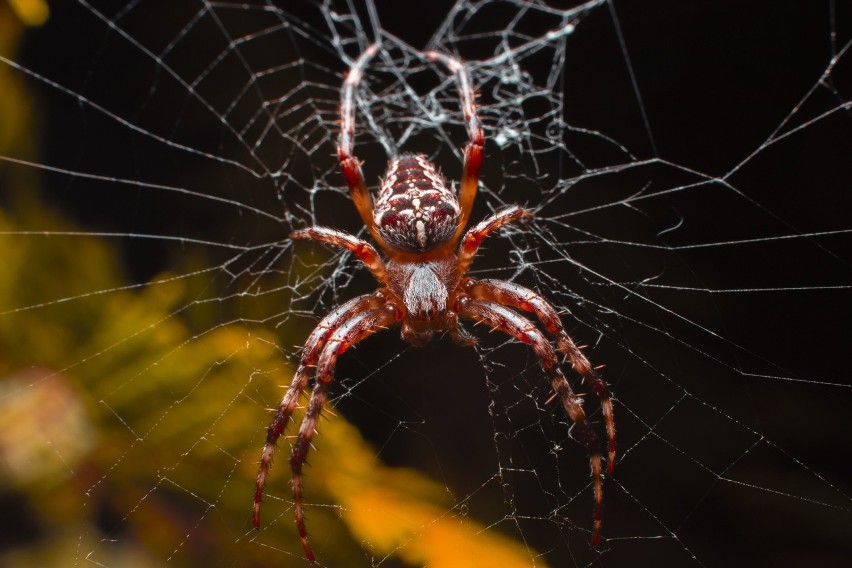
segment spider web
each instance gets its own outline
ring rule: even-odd
[[[365,236],[335,159],[340,83],[349,64],[370,42],[381,44],[358,91],[356,149],[371,188],[400,151],[426,152],[451,180],[458,180],[466,137],[453,78],[422,55],[431,48],[458,55],[469,65],[488,142],[473,221],[515,202],[533,210],[536,220],[489,237],[471,274],[508,280],[537,290],[560,310],[566,328],[603,372],[615,398],[619,459],[604,488],[604,540],[598,552],[589,549],[592,503],[587,457],[528,348],[476,327],[477,348],[463,350],[444,337],[421,349],[409,348],[394,331],[374,336],[338,361],[332,417],[322,423],[306,480],[308,527],[321,566],[423,565],[408,549],[442,521],[475,523],[476,532],[516,544],[522,565],[840,566],[852,551],[849,475],[849,198],[852,134],[849,12],[834,2],[749,3],[460,1],[430,8],[389,2],[131,2],[117,9],[113,2],[81,1],[59,5],[16,54],[2,53],[3,82],[26,87],[40,143],[4,143],[0,156],[4,243],[11,282],[4,284],[0,456],[4,465],[4,565],[304,565],[293,523],[286,460],[280,455],[267,491],[260,532],[250,526],[253,479],[270,407],[277,406],[307,334],[334,305],[375,288],[370,275],[349,255],[285,238],[291,229],[320,223]],[[434,512],[389,551],[357,531],[375,519],[349,520],[354,507],[335,498],[342,482],[325,478],[362,445],[384,469],[360,482],[393,485],[389,470],[429,478],[438,490]],[[335,454],[331,431],[345,419],[362,438]],[[443,543],[449,558],[429,565],[473,566],[479,560]],[[602,435],[602,416],[592,394],[585,407]]]

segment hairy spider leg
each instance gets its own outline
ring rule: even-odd
[[[385,263],[372,245],[347,233],[334,229],[323,227],[312,227],[295,231],[290,234],[290,239],[308,239],[343,248],[355,255],[371,272],[381,285],[385,284],[387,276]]]
[[[532,218],[532,214],[521,206],[514,205],[496,212],[473,227],[465,234],[458,252],[458,266],[459,274],[465,275],[483,240],[489,235],[503,226],[519,220]]]
[[[382,307],[356,313],[333,332],[322,350],[317,365],[313,390],[306,414],[301,424],[297,438],[293,448],[290,460],[296,524],[307,557],[312,563],[315,559],[309,546],[302,501],[302,467],[305,462],[317,424],[328,395],[328,386],[332,380],[337,358],[349,348],[372,334],[398,321],[400,313],[392,304],[386,304]]]
[[[360,163],[354,153],[355,119],[355,95],[357,87],[363,75],[365,67],[375,54],[378,48],[377,44],[371,44],[357,59],[347,73],[342,89],[340,115],[341,126],[337,148],[339,161],[343,175],[350,190],[350,194],[362,221],[369,231],[374,240],[386,251],[388,247],[376,229],[373,214],[372,200],[366,187]]]
[[[616,454],[616,442],[615,425],[612,401],[607,385],[594,370],[588,360],[564,329],[557,313],[550,303],[533,291],[515,283],[489,279],[481,280],[469,279],[464,285],[465,291],[474,298],[493,302],[521,310],[534,313],[547,331],[555,338],[557,350],[565,354],[575,370],[599,398],[608,436],[608,455],[607,470],[609,474],[613,473]]]
[[[375,294],[368,294],[353,299],[336,308],[324,317],[310,335],[303,348],[299,365],[273,419],[267,429],[267,438],[262,453],[256,483],[256,489],[253,508],[253,525],[259,528],[260,520],[260,510],[264,487],[272,465],[273,456],[278,440],[285,430],[302,394],[306,388],[311,368],[315,366],[328,337],[356,314],[381,306],[382,297]]]
[[[576,395],[559,367],[559,360],[550,342],[532,322],[513,310],[495,303],[464,296],[457,301],[459,315],[487,324],[493,329],[501,331],[532,347],[539,359],[542,368],[550,376],[552,388],[559,396],[564,408],[578,431],[578,438],[585,446],[590,456],[590,463],[595,505],[591,546],[596,547],[599,542],[602,523],[602,512],[603,490],[600,449],[598,437],[588,423],[583,410],[581,398]]]
[[[463,173],[460,183],[459,195],[460,215],[458,227],[454,236],[446,246],[454,248],[466,226],[470,216],[478,188],[479,177],[484,155],[484,133],[476,110],[475,93],[465,65],[458,59],[436,51],[430,51],[425,54],[428,59],[441,62],[455,74],[459,88],[462,108],[469,140],[464,152],[464,160]]]

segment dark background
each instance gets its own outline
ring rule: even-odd
[[[611,306],[620,316],[603,316],[590,306],[577,307],[578,323],[565,317],[569,331],[589,343],[607,326],[590,357],[608,365],[606,377],[620,402],[616,406],[623,463],[616,467],[615,482],[629,490],[606,487],[605,536],[618,536],[600,557],[570,556],[562,546],[553,552],[552,564],[749,566],[842,565],[850,556],[849,445],[849,243],[844,234],[757,245],[677,249],[686,245],[848,230],[852,163],[852,120],[847,109],[809,125],[807,121],[851,99],[852,67],[845,56],[821,85],[831,55],[852,40],[848,6],[826,2],[614,2],[585,15],[566,44],[566,62],[559,84],[564,90],[566,124],[600,131],[627,147],[637,160],[661,158],[630,180],[613,174],[604,183],[631,186],[631,194],[650,180],[652,191],[694,182],[686,168],[724,181],[640,205],[646,221],[637,225],[608,213],[579,220],[613,241],[609,247],[567,249],[579,261],[624,284],[662,273],[661,284],[709,290],[772,290],[716,294],[665,289],[640,290],[654,305],[625,302],[623,290],[599,290],[594,279],[570,266],[547,269],[552,279]],[[484,338],[484,351],[461,350],[446,339],[415,351],[390,332],[368,342],[339,364],[338,376],[362,378],[373,369],[383,369],[340,403],[343,412],[380,451],[385,462],[422,468],[465,497],[496,470],[494,433],[509,431],[499,408],[505,382],[517,373],[498,365],[525,362],[521,388],[536,381],[535,361],[523,350],[501,347],[497,337]],[[57,3],[48,24],[28,34],[20,59],[26,67],[128,119],[196,148],[211,144],[227,156],[230,139],[216,122],[195,111],[184,94],[133,48],[124,53],[104,22],[74,3]],[[42,162],[70,170],[207,191],[275,213],[306,198],[268,178],[255,178],[225,164],[208,164],[74,104],[65,93],[34,83],[41,105]],[[89,230],[188,236],[223,242],[252,243],[280,239],[291,229],[185,195],[44,173],[47,199]],[[452,5],[376,2],[383,29],[417,48],[423,48]],[[142,282],[178,264],[184,251],[164,241],[130,238],[120,241],[123,268],[131,282]],[[179,6],[150,6],[150,28],[137,18],[131,33],[153,44],[176,36],[169,22],[186,23]],[[556,470],[527,456],[545,486],[553,473],[581,481],[586,472],[584,450],[576,446]],[[817,91],[783,129],[807,124],[799,134],[750,158],[814,86]],[[344,66],[330,49],[292,39],[301,56],[342,74]],[[679,540],[629,538],[663,532],[636,511],[630,495],[676,532]],[[586,527],[591,500],[587,491],[569,509],[573,523]],[[313,3],[298,3],[289,13],[324,30]],[[560,200],[546,215],[579,209],[587,198],[581,187],[575,200]],[[518,523],[529,542],[546,550],[552,534],[536,539],[539,525]],[[588,164],[613,165],[608,153],[577,148]],[[491,46],[471,44],[460,55],[474,61],[493,54]],[[507,451],[534,454],[542,442],[540,433]],[[633,240],[668,246],[661,254],[617,244]],[[503,503],[505,494],[478,492],[471,504]],[[724,465],[704,476],[691,458]],[[490,146],[488,171],[499,172],[500,151]],[[370,288],[369,280],[360,278],[347,291],[347,298]],[[574,163],[555,161],[564,178],[579,174]],[[527,72],[540,78],[550,67],[531,60]],[[482,266],[501,267],[498,244]],[[341,226],[356,231],[357,219],[340,211]],[[411,436],[390,435],[408,418]],[[369,180],[381,174],[380,160],[368,164]],[[669,235],[652,236],[682,220],[682,229]],[[531,278],[521,283],[547,293],[546,284]],[[211,265],[222,261],[217,250],[203,251]],[[328,80],[308,67],[302,80]],[[492,357],[496,368],[485,372],[480,357]],[[224,307],[223,319],[232,318],[239,308]],[[330,153],[313,157],[335,167]],[[652,333],[634,320],[666,331]],[[546,516],[553,503],[545,503],[538,514]],[[481,202],[473,219],[488,211]],[[721,484],[718,474],[738,482]]]

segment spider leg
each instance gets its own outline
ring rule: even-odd
[[[259,516],[264,486],[272,465],[273,456],[278,440],[285,430],[291,416],[297,405],[300,396],[306,387],[310,369],[315,366],[328,337],[358,313],[379,306],[383,297],[373,294],[358,297],[349,301],[335,309],[323,318],[307,339],[302,351],[299,365],[273,419],[267,429],[267,437],[261,456],[256,483],[256,489],[253,507],[253,525],[259,527]]]
[[[531,346],[540,360],[541,366],[550,377],[552,387],[559,396],[566,411],[578,431],[579,439],[586,447],[589,453],[595,505],[591,546],[596,547],[599,543],[602,521],[603,488],[600,450],[597,436],[586,420],[581,398],[576,395],[559,367],[559,361],[551,344],[538,328],[530,321],[513,310],[495,303],[464,296],[457,301],[457,310],[460,315],[488,325],[493,329],[501,331],[522,342]]]
[[[371,272],[382,285],[386,283],[386,266],[374,247],[365,241],[344,232],[324,227],[312,227],[290,232],[290,239],[308,239],[343,248],[355,255]]]
[[[484,133],[476,110],[475,93],[471,83],[470,77],[463,63],[458,59],[439,52],[430,51],[425,54],[428,59],[441,62],[455,74],[459,89],[466,127],[469,138],[469,142],[465,149],[464,158],[463,174],[461,179],[459,193],[459,202],[461,211],[458,228],[454,236],[451,240],[451,246],[454,247],[467,224],[477,192],[480,171],[483,160]]]
[[[544,327],[555,339],[558,350],[566,355],[575,370],[598,396],[604,416],[608,437],[608,460],[607,467],[608,473],[613,474],[616,452],[616,441],[613,407],[610,393],[606,384],[598,375],[587,358],[564,329],[558,315],[552,305],[545,299],[528,288],[509,282],[497,280],[471,280],[465,282],[465,291],[477,299],[495,302],[499,304],[534,313]]]
[[[448,325],[448,329],[454,342],[463,347],[470,347],[476,344],[477,342],[475,337],[467,333],[461,325],[457,314],[451,312],[447,314]]]
[[[461,275],[465,274],[485,237],[507,224],[523,219],[529,219],[533,214],[518,205],[514,205],[494,213],[467,231],[458,252],[458,270]]]
[[[356,313],[332,332],[319,357],[316,372],[314,386],[306,414],[301,424],[297,438],[293,448],[290,460],[296,524],[307,558],[313,563],[314,556],[308,543],[302,500],[303,489],[302,484],[302,467],[305,462],[317,424],[328,395],[328,387],[333,378],[334,368],[338,357],[348,349],[373,333],[386,327],[399,319],[400,313],[391,303],[384,306]]]
[[[341,93],[341,127],[337,145],[338,157],[343,175],[350,190],[350,195],[363,222],[376,242],[386,250],[387,246],[376,230],[373,214],[372,200],[366,187],[360,163],[354,153],[355,119],[355,95],[357,86],[363,76],[364,69],[377,51],[377,44],[372,44],[358,58],[347,73]]]

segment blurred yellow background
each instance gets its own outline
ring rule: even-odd
[[[215,318],[215,310],[184,310],[194,299],[193,281],[162,272],[144,286],[127,285],[113,244],[75,225],[47,204],[39,190],[39,169],[17,163],[38,163],[39,100],[20,71],[7,64],[0,65],[0,157],[0,181],[3,197],[0,213],[0,314],[0,490],[5,528],[0,565],[16,567],[94,564],[112,566],[199,566],[206,562],[238,566],[304,565],[303,552],[292,521],[285,442],[267,492],[261,532],[251,528],[250,512],[258,457],[268,417],[261,402],[280,399],[293,367],[276,346],[298,344],[304,331],[239,324],[198,326],[193,317]],[[340,415],[324,420],[306,481],[307,502],[334,506],[308,506],[308,529],[321,563],[340,566],[368,565],[371,558],[395,557],[402,566],[530,566],[535,553],[463,516],[444,487],[411,470],[384,467],[375,452]],[[45,3],[35,0],[0,1],[0,55],[11,61],[26,27],[41,25],[49,15]]]

